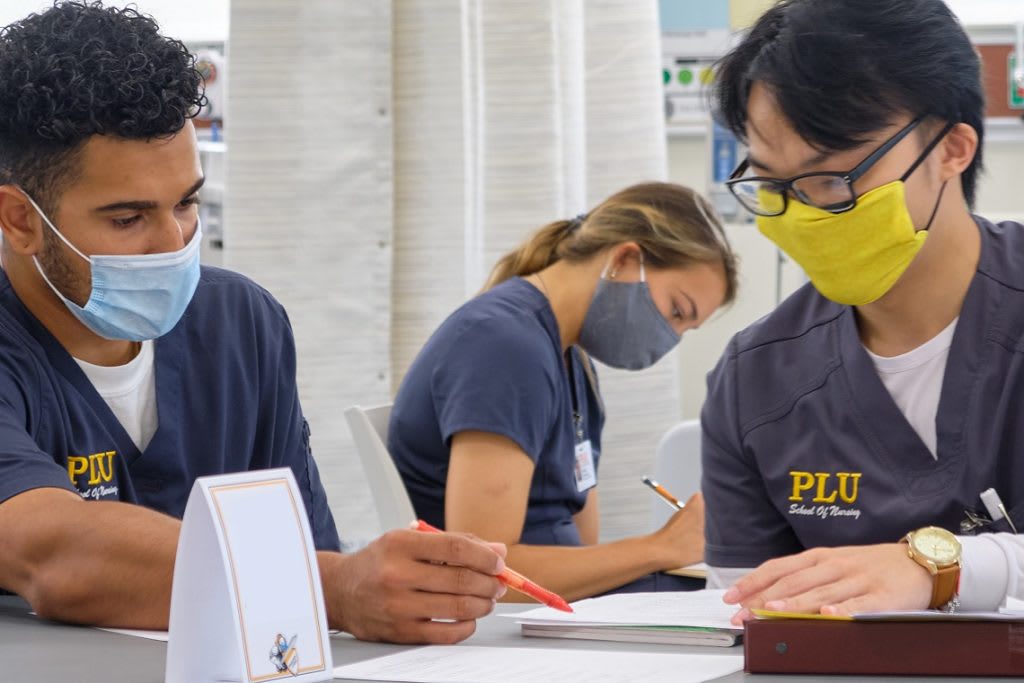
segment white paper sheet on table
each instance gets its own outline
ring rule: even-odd
[[[695,627],[729,629],[737,629],[729,620],[738,611],[736,606],[722,603],[723,590],[702,590],[704,591],[616,594],[582,600],[572,603],[574,613],[566,613],[546,607],[500,616],[514,619],[522,623],[592,624]]]
[[[168,642],[168,632],[166,631],[127,629],[97,627],[98,630],[116,634],[164,642]]]
[[[1010,621],[1024,621],[1024,612],[1010,611],[974,611],[947,613],[935,610],[905,610],[901,611],[892,611],[854,614],[853,619],[857,621]]]
[[[163,631],[149,630],[94,627],[97,630],[117,634],[163,642],[168,642],[168,631]],[[35,612],[31,610],[30,615],[37,616]]]
[[[1000,610],[1000,612],[1011,613],[1024,612],[1024,600],[1019,599],[1012,597],[1007,597],[1005,605]]]
[[[700,655],[578,650],[459,646],[430,646],[335,668],[335,678],[410,683],[503,683],[514,680],[520,683],[610,683],[634,679],[648,683],[699,683],[740,671],[743,666],[743,657],[739,655]]]
[[[99,630],[111,633],[163,642],[168,642],[168,631],[145,630],[96,627]],[[338,635],[340,632],[336,630],[332,630],[328,632],[331,636]]]

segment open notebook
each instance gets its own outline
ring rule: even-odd
[[[741,641],[743,630],[729,622],[737,607],[722,603],[723,590],[705,591],[618,594],[572,602],[573,613],[565,613],[546,607],[501,616],[515,619],[521,626],[523,636],[689,645],[731,646]]]

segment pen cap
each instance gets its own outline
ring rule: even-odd
[[[979,495],[988,512],[990,517],[993,521],[997,521],[1003,518],[1004,516],[1001,510],[1002,502],[998,494],[994,488],[989,488]]]

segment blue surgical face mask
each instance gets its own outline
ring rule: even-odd
[[[655,305],[646,282],[642,253],[640,259],[641,278],[639,282],[616,282],[605,278],[607,267],[602,274],[581,328],[579,344],[590,356],[613,368],[639,370],[652,366],[680,342],[681,335],[677,334]]]
[[[66,298],[47,277],[37,259],[33,257],[36,268],[51,289],[82,324],[101,337],[114,340],[143,341],[155,339],[169,332],[179,321],[191,300],[197,287],[200,275],[199,255],[202,235],[199,223],[188,244],[180,250],[166,253],[138,255],[85,255],[62,235],[34,201],[29,197],[30,202],[54,234],[79,256],[89,262],[91,274],[91,292],[84,308]]]

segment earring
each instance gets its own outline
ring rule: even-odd
[[[613,279],[616,277],[617,273],[617,269],[613,269],[609,274],[609,279]]]

